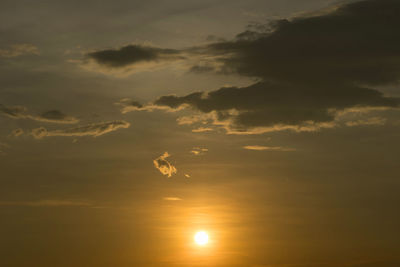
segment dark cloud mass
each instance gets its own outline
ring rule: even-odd
[[[102,50],[89,53],[87,55],[89,58],[95,60],[99,64],[109,67],[117,68],[126,66],[134,64],[139,62],[150,61],[166,60],[171,59],[176,59],[180,58],[178,50],[168,49],[164,49],[146,46],[136,45],[128,45],[118,49],[114,49]]]
[[[173,96],[162,96],[154,104],[175,108],[185,104],[205,113],[216,111],[220,120],[230,119],[236,128],[244,130],[254,127],[268,127],[276,125],[297,125],[307,122],[330,122],[334,120],[337,111],[353,107],[398,107],[400,102],[397,98],[386,97],[373,87],[377,86],[398,83],[400,76],[400,23],[400,2],[392,0],[370,0],[343,5],[331,12],[316,16],[295,18],[291,20],[278,20],[257,29],[269,29],[264,31],[249,30],[238,35],[235,40],[210,44],[204,51],[215,56],[222,65],[220,72],[231,72],[260,79],[258,83],[243,88],[231,87],[224,88],[204,94],[200,92],[181,97]]]
[[[398,29],[400,22],[400,2],[395,0],[368,0],[349,4],[340,7],[331,13],[317,16],[275,21],[269,24],[269,31],[260,32],[250,31],[238,35],[238,39],[232,42],[222,42],[210,45],[209,49],[216,53],[232,53],[231,57],[224,59],[225,68],[243,75],[261,78],[266,80],[289,81],[297,83],[316,84],[322,84],[333,83],[337,85],[359,83],[363,84],[378,85],[397,82],[400,76],[400,33]]]
[[[57,110],[49,110],[51,111],[47,111],[41,114],[41,117],[49,119],[57,120],[64,119],[66,115],[61,112]]]
[[[228,87],[213,91],[204,96],[202,93],[194,93],[183,97],[171,96],[165,96],[158,99],[155,104],[160,105],[164,105],[175,108],[183,104],[187,104],[203,112],[208,113],[214,111],[218,111],[219,119],[223,120],[233,116],[236,124],[247,127],[270,126],[277,124],[282,124],[293,125],[312,120],[315,122],[328,122],[334,119],[335,113],[330,110],[335,108],[335,110],[348,108],[356,106],[365,107],[396,107],[399,103],[397,99],[385,97],[379,92],[372,89],[353,87],[333,87],[328,86],[318,90],[300,85],[296,87],[289,85],[262,82],[243,88],[232,87]],[[233,109],[239,111],[239,114],[230,115],[227,111]]]

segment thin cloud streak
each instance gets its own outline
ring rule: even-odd
[[[164,197],[163,200],[168,201],[182,201],[182,199],[178,197]]]
[[[289,152],[296,151],[296,149],[283,147],[278,147],[280,146],[275,147],[267,146],[254,145],[250,146],[251,145],[247,146],[243,146],[243,148],[247,150],[262,151],[278,151]]]
[[[89,136],[98,137],[111,132],[115,131],[119,129],[126,129],[130,127],[130,123],[123,121],[112,121],[110,122],[96,123],[78,127],[61,130],[54,130],[50,131],[43,127],[37,128],[31,131],[32,136],[37,139],[41,139],[45,137],[78,137]]]
[[[88,207],[93,206],[93,204],[89,202],[82,201],[64,200],[40,200],[36,201],[0,201],[0,206],[16,206],[37,207],[75,207],[73,206],[80,207]]]
[[[207,148],[197,147],[193,147],[191,151],[189,152],[196,156],[203,155],[208,152],[208,149]]]

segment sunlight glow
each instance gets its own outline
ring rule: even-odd
[[[203,246],[207,244],[209,240],[209,238],[208,234],[204,231],[200,231],[196,233],[194,237],[194,240],[197,245]]]

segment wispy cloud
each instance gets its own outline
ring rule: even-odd
[[[0,201],[0,206],[17,206],[38,207],[65,207],[69,206],[86,207],[93,206],[93,204],[89,202],[84,201],[66,200],[39,200],[37,201]]]
[[[208,149],[206,148],[197,147],[193,147],[193,148],[190,152],[194,155],[199,156],[197,155],[202,155],[208,152]]]
[[[1,154],[5,155],[6,153],[2,150],[9,147],[9,145],[5,143],[0,142],[0,154]]]
[[[247,150],[264,151],[283,151],[285,152],[296,151],[296,149],[284,147],[276,146],[277,147],[266,146],[254,145],[251,145],[247,146],[242,147]]]
[[[154,160],[153,161],[155,167],[164,175],[171,177],[172,175],[177,173],[177,171],[176,167],[171,164],[167,159],[171,155],[167,152],[164,153],[164,154]]]
[[[0,48],[0,57],[11,58],[20,56],[25,55],[33,54],[34,55],[39,55],[39,49],[35,46],[31,44],[14,44],[7,48]]]
[[[345,123],[347,127],[348,126],[350,127],[363,126],[378,126],[385,125],[387,121],[387,119],[379,117],[372,117],[372,118],[356,120],[354,121],[349,121]]]
[[[174,112],[182,110],[186,107],[182,106],[177,108],[173,108],[165,106],[155,105],[151,103],[149,104],[143,105],[136,101],[129,98],[124,98],[114,104],[118,106],[119,106],[122,114],[125,114],[129,112],[136,111],[147,111],[149,112],[159,110],[169,112]]]
[[[18,137],[24,134],[24,130],[20,128],[13,130],[10,135],[10,136],[17,137]]]
[[[192,132],[197,133],[201,133],[213,131],[213,129],[209,127],[198,127],[200,128],[192,129]]]
[[[95,123],[78,127],[61,130],[48,130],[42,127],[34,129],[31,133],[34,138],[39,139],[46,137],[62,136],[63,137],[76,137],[91,136],[96,137],[115,131],[119,129],[125,128],[125,129],[130,127],[130,123],[123,121],[111,121],[109,122]]]
[[[182,199],[178,197],[164,197],[163,200],[168,201],[181,201]]]
[[[14,119],[28,119],[36,121],[48,123],[67,124],[74,124],[80,122],[77,118],[70,116],[66,115],[58,110],[50,110],[37,115],[27,114],[27,108],[22,106],[7,106],[0,104],[0,114],[8,117]]]

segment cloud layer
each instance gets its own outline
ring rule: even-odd
[[[152,106],[164,107],[176,110],[188,106],[201,113],[209,116],[213,124],[221,126],[231,133],[259,133],[282,130],[311,131],[333,127],[338,114],[351,108],[399,108],[400,102],[398,98],[383,95],[377,88],[391,84],[397,84],[400,78],[400,17],[400,2],[393,0],[365,0],[342,5],[330,12],[306,17],[299,17],[289,20],[277,20],[261,27],[252,28],[240,34],[233,41],[224,41],[192,49],[192,53],[202,54],[216,61],[218,68],[207,68],[202,71],[212,71],[220,73],[234,73],[244,76],[255,78],[259,81],[247,87],[226,87],[210,92],[198,92],[183,96],[162,96],[154,102]],[[136,103],[129,107],[125,106],[124,112],[135,110],[151,110]]]
[[[317,123],[328,123],[334,121],[337,112],[354,107],[398,107],[399,103],[398,99],[383,96],[379,91],[367,88],[344,85],[340,87],[326,85],[321,89],[312,88],[300,84],[296,86],[277,83],[260,82],[248,87],[226,87],[206,94],[199,92],[182,97],[174,96],[164,96],[155,101],[156,105],[169,107],[175,109],[183,105],[188,105],[196,110],[206,113],[215,112],[217,121],[228,123],[230,127],[239,130],[264,127],[273,128],[281,128],[285,126],[305,126]]]

